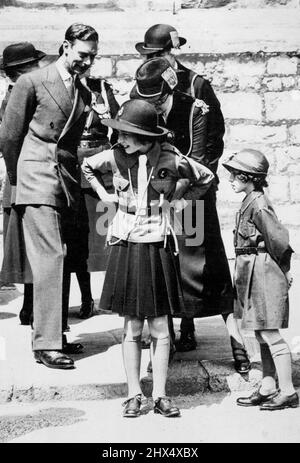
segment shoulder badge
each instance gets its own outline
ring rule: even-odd
[[[178,83],[178,81],[176,73],[174,69],[170,66],[161,74],[161,76],[173,91],[174,87],[175,88]]]
[[[203,100],[195,98],[195,103],[194,103],[196,107],[201,109],[203,115],[209,112],[209,107]]]

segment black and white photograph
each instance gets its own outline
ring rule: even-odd
[[[92,444],[95,460],[144,461],[148,458],[200,460],[203,444],[300,443],[300,0],[0,0],[0,444],[78,444]],[[80,457],[74,450],[73,462]]]

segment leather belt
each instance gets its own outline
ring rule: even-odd
[[[235,253],[237,256],[242,255],[246,255],[262,253],[266,253],[267,251],[268,250],[264,247],[236,247],[235,249]]]

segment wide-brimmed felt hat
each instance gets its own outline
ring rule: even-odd
[[[114,119],[105,119],[101,120],[102,124],[116,130],[148,136],[153,137],[158,137],[167,134],[168,130],[158,125],[158,115],[153,105],[143,100],[129,100],[123,104]]]
[[[230,171],[235,170],[245,173],[262,176],[266,176],[268,172],[269,167],[269,163],[267,159],[264,154],[257,150],[249,149],[245,149],[241,151],[230,156],[228,160],[222,164],[226,169]]]
[[[0,59],[0,69],[4,70],[15,67],[30,63],[41,59],[45,56],[45,53],[35,48],[34,45],[28,42],[21,42],[19,43],[15,43],[10,45],[6,47],[3,51],[2,59]]]
[[[179,48],[186,43],[186,39],[178,36],[177,30],[172,26],[165,24],[158,24],[149,28],[146,32],[144,38],[144,42],[140,42],[135,45],[136,50],[142,55],[152,54],[169,48]]]
[[[151,103],[159,99],[164,95],[168,93],[172,93],[178,82],[176,71],[165,58],[159,57],[145,61],[137,70],[135,76],[136,84],[131,91],[130,97],[135,99],[144,98],[151,99]]]

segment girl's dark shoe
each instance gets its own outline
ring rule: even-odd
[[[279,393],[268,401],[264,403],[260,406],[260,410],[267,410],[271,411],[275,410],[279,410],[287,408],[297,408],[299,405],[299,397],[297,393],[296,392],[293,394],[288,396],[283,394]]]
[[[123,417],[135,418],[136,417],[140,416],[140,410],[142,398],[142,394],[138,394],[133,397],[128,399],[121,405],[125,406],[125,408],[123,412]]]
[[[266,395],[261,394],[259,390],[258,390],[254,392],[248,397],[241,397],[237,399],[237,405],[246,407],[257,406],[269,401],[278,394],[278,390],[270,394]]]
[[[234,360],[234,366],[236,370],[239,374],[245,374],[249,372],[251,368],[251,364],[248,357],[247,352],[243,345],[242,345],[231,336],[230,338],[232,350],[232,352]]]
[[[161,414],[166,417],[179,417],[180,415],[180,411],[177,407],[173,405],[171,399],[167,397],[160,397],[155,401],[154,408],[154,413],[159,414]]]

